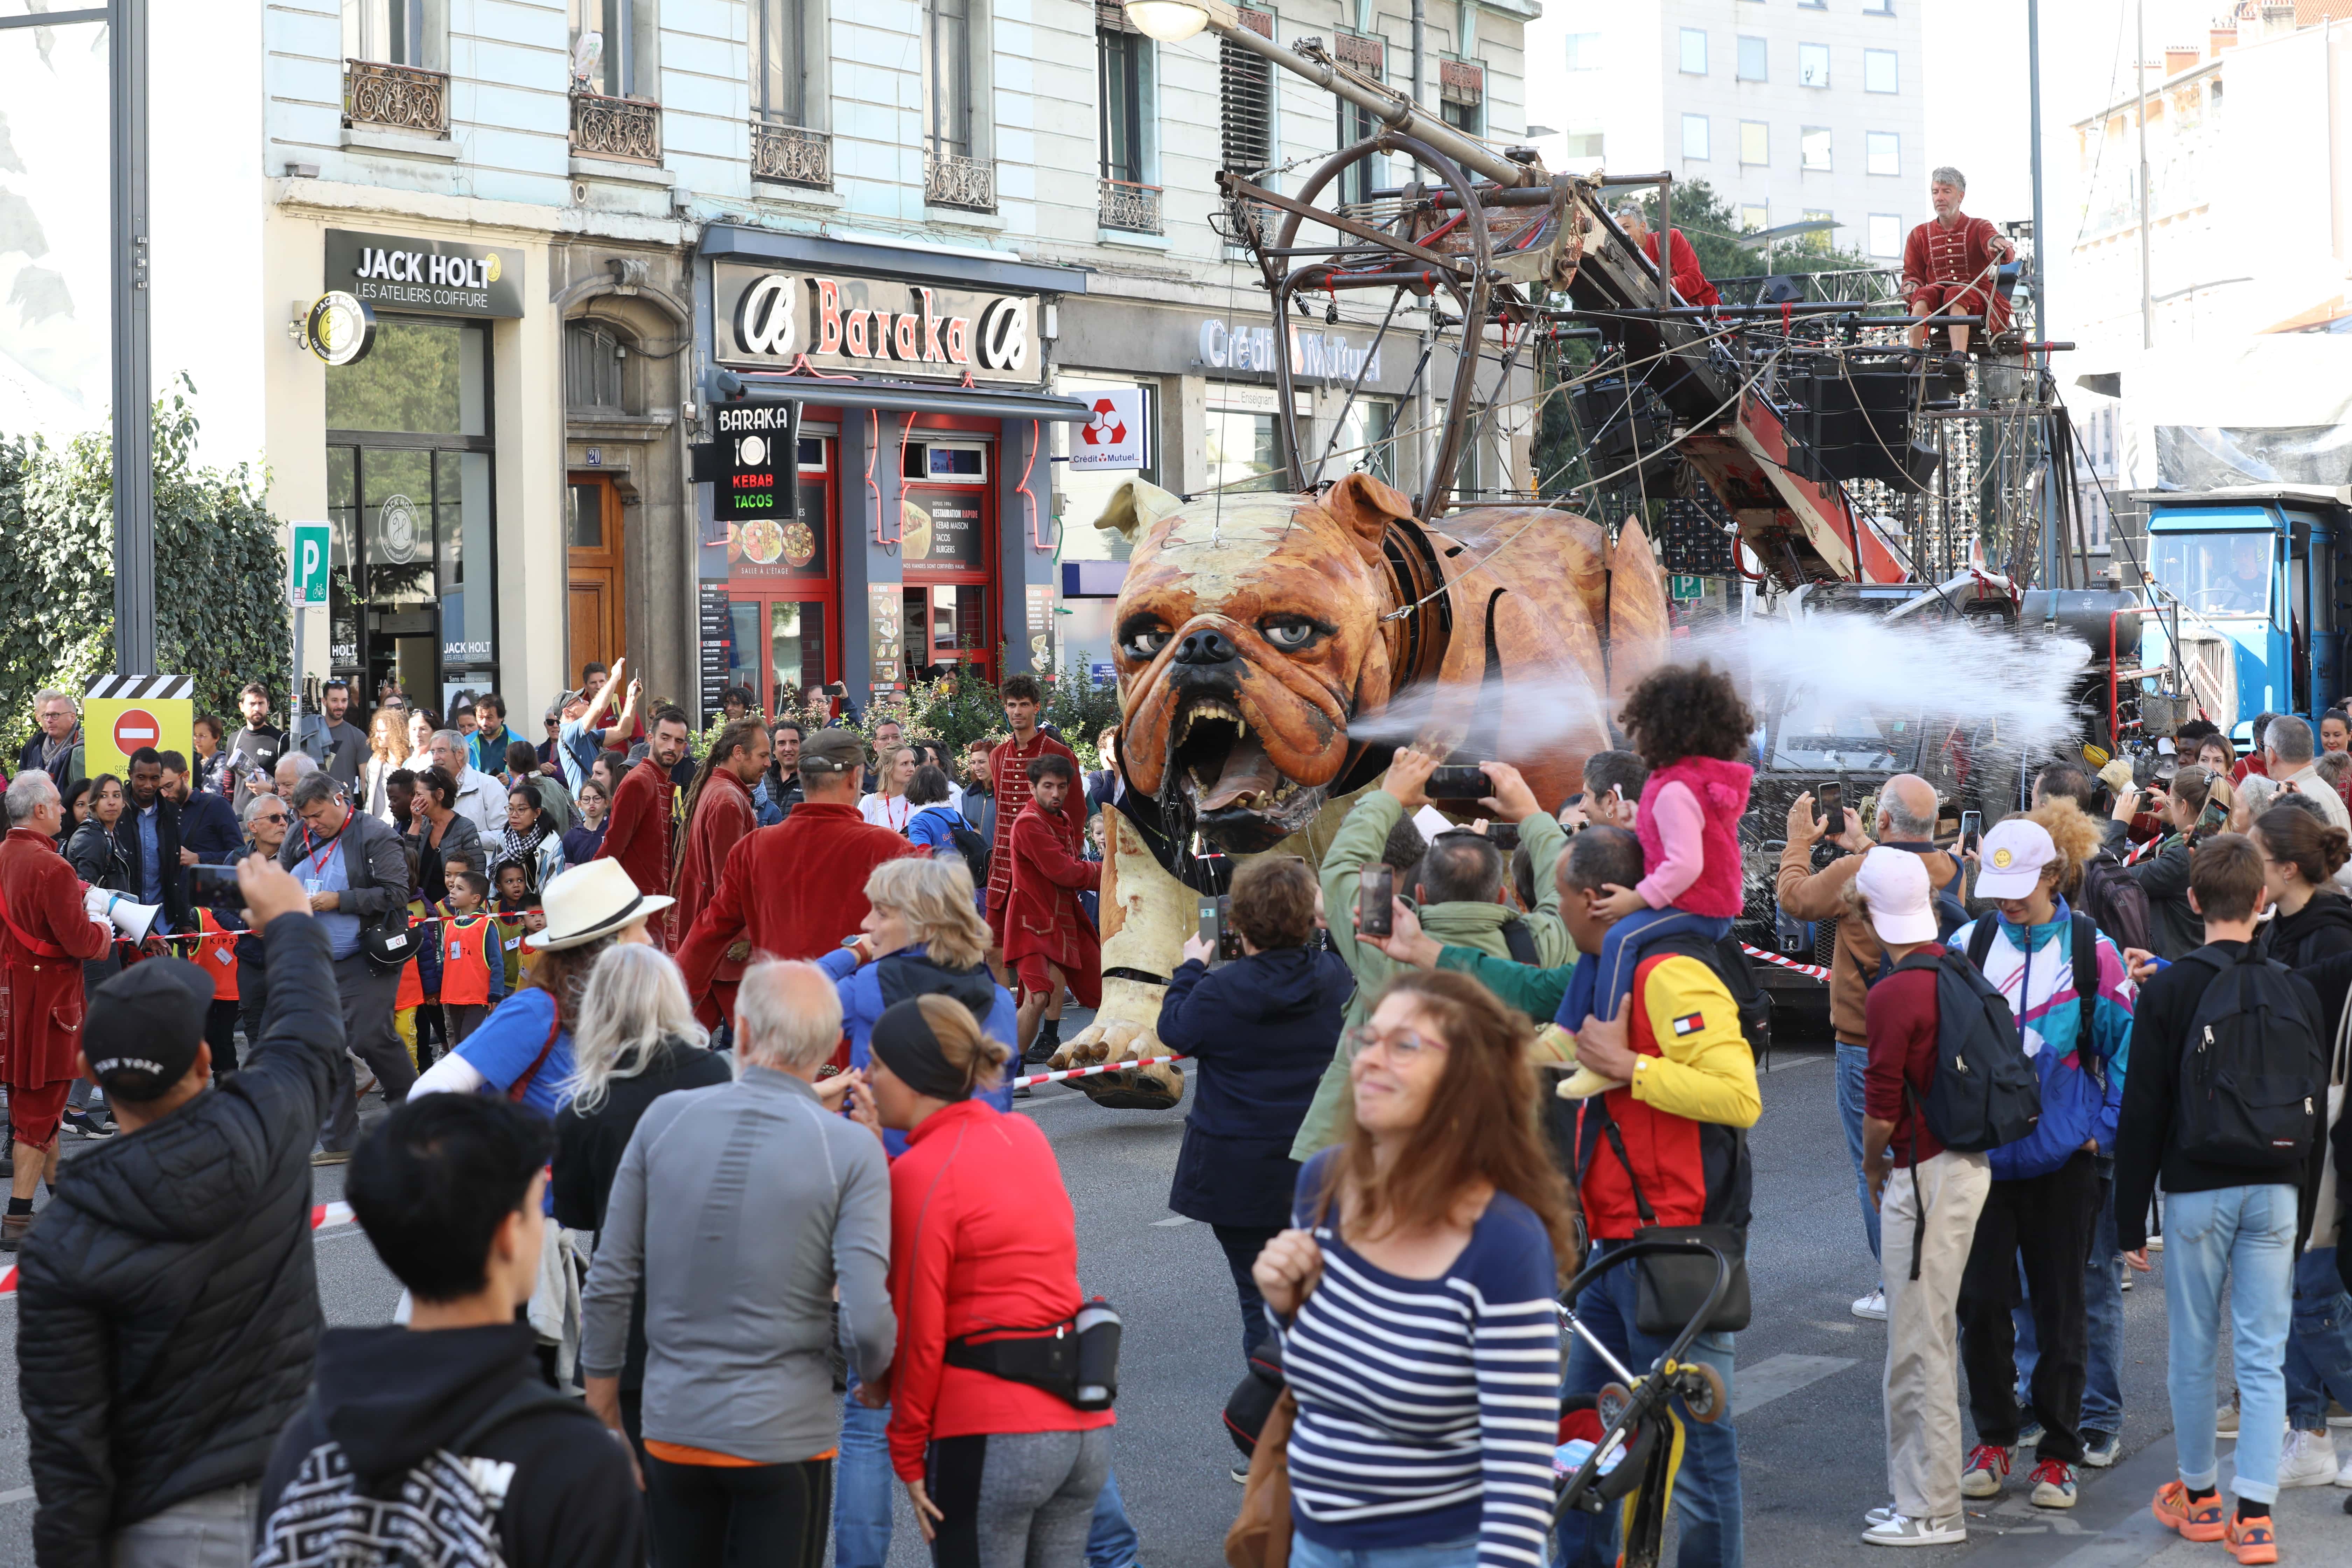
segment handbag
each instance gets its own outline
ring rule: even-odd
[[[2348,1079],[2352,1079],[2352,994],[2348,992],[2336,1036],[2330,1073],[2326,1090],[2325,1113],[2318,1136],[2322,1147],[2320,1177],[2311,1234],[2306,1247],[2313,1248],[2340,1245],[2339,1224],[2342,1189],[2330,1136],[2342,1116]]]
[[[1286,1444],[1297,1413],[1295,1395],[1286,1387],[1266,1417],[1252,1454],[1239,1511],[1223,1542],[1224,1560],[1229,1568],[1287,1568],[1292,1534],[1291,1491],[1287,1472]]]
[[[1603,1133],[1623,1169],[1642,1223],[1633,1241],[1700,1242],[1722,1254],[1731,1268],[1722,1302],[1701,1327],[1703,1331],[1734,1332],[1748,1328],[1751,1315],[1749,1281],[1746,1266],[1744,1228],[1717,1222],[1682,1226],[1661,1226],[1635,1176],[1619,1129],[1600,1096],[1587,1101],[1601,1115]],[[1714,1258],[1696,1250],[1640,1257],[1633,1264],[1637,1282],[1636,1327],[1642,1333],[1672,1338],[1699,1315],[1715,1286],[1718,1268]]]

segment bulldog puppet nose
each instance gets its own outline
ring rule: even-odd
[[[1189,665],[1205,665],[1229,662],[1238,658],[1236,647],[1221,632],[1213,628],[1202,628],[1188,633],[1182,639],[1175,656],[1177,662]]]

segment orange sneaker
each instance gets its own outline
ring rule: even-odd
[[[2258,1518],[2231,1518],[2226,1527],[2225,1542],[2240,1564],[2273,1564],[2279,1561],[2272,1519],[2266,1516]]]
[[[2151,1510],[2155,1518],[2187,1540],[2198,1542],[2222,1541],[2228,1529],[2223,1503],[2218,1491],[2201,1501],[2190,1502],[2185,1484],[2176,1479],[2160,1487],[2154,1499]]]

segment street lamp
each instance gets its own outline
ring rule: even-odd
[[[1129,18],[1142,34],[1162,43],[1181,43],[1199,34],[1209,23],[1209,6],[1195,0],[1127,0],[1124,8]]]

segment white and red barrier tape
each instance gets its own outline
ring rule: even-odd
[[[341,1201],[313,1205],[311,1212],[311,1229],[316,1230],[352,1223],[355,1217],[349,1205]],[[0,1271],[0,1297],[16,1293],[18,1281],[18,1269],[12,1262]]]
[[[1751,957],[1826,982],[1831,979],[1831,970],[1825,966],[1801,963],[1770,951],[1742,943],[1742,951]]]
[[[1152,1058],[1108,1062],[1093,1066],[1018,1077],[1012,1080],[1011,1087],[1017,1089],[1043,1083],[1192,1059],[1184,1055],[1171,1055]]]

